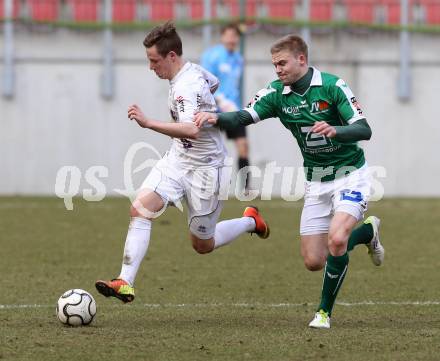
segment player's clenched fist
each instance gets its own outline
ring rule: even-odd
[[[140,126],[144,128],[148,128],[149,124],[149,121],[145,116],[140,107],[135,104],[132,105],[128,107],[128,118],[131,120],[135,120],[139,125]]]
[[[193,120],[195,124],[198,128],[202,128],[205,123],[213,125],[217,125],[218,116],[216,113],[208,112],[197,112],[196,114],[195,112],[194,120]]]

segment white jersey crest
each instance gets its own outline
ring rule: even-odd
[[[170,86],[168,103],[171,115],[175,122],[193,122],[195,111],[201,111],[216,112],[216,103],[213,95],[219,84],[218,79],[199,65],[187,62],[178,73],[170,82]],[[177,158],[181,166],[185,168],[192,169],[203,167],[218,167],[223,165],[226,150],[222,138],[220,130],[216,127],[205,127],[201,129],[198,139],[184,139],[174,138],[170,152],[170,154]]]

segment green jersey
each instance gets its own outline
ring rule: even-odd
[[[365,162],[363,150],[357,146],[357,142],[347,143],[338,142],[334,138],[330,138],[311,132],[312,127],[316,121],[324,121],[333,126],[344,126],[365,118],[359,105],[351,90],[343,80],[331,74],[321,72],[313,67],[313,74],[309,88],[302,95],[294,92],[290,86],[284,86],[281,81],[277,80],[273,82],[266,88],[259,91],[245,110],[249,112],[255,122],[265,119],[277,117],[296,139],[303,155],[307,181],[329,181],[340,175],[345,175],[344,169],[360,168]]]

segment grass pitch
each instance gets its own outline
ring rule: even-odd
[[[176,209],[170,209],[154,223],[149,252],[137,278],[135,303],[128,305],[98,295],[94,288],[94,281],[99,278],[110,278],[118,275],[127,227],[129,202],[125,199],[109,199],[95,204],[74,199],[74,211],[65,211],[62,200],[51,198],[0,198],[1,253],[0,266],[1,281],[0,304],[0,360],[137,360],[158,361],[215,360],[257,360],[280,361],[307,360],[440,360],[440,200],[420,200],[398,199],[371,203],[369,212],[382,218],[381,236],[387,253],[383,267],[373,267],[363,247],[357,247],[350,255],[350,267],[334,311],[331,331],[313,330],[307,328],[319,299],[322,274],[309,272],[304,268],[299,252],[299,220],[302,204],[281,201],[257,202],[271,226],[271,236],[267,241],[246,235],[232,244],[207,255],[198,255],[193,251],[187,238],[186,218]],[[69,288],[83,288],[92,293],[97,301],[99,313],[91,326],[79,328],[64,327],[55,317],[55,304],[60,295]],[[244,203],[228,201],[222,215],[223,219],[241,216]]]

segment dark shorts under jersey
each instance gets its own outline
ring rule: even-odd
[[[239,138],[246,137],[246,127],[244,126],[242,126],[235,129],[228,131],[227,129],[225,132],[228,139],[234,139],[232,140]]]

